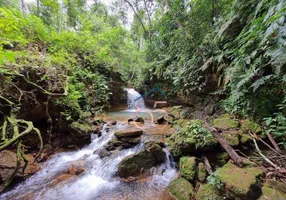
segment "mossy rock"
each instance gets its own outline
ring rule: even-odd
[[[238,121],[233,119],[228,115],[226,114],[227,115],[223,115],[213,121],[213,126],[217,128],[225,130],[234,128],[238,128],[239,127],[239,123]]]
[[[180,175],[190,181],[193,181],[195,179],[196,171],[196,158],[194,157],[183,157],[179,159],[181,160],[180,161],[179,166]]]
[[[217,187],[211,184],[206,184],[202,186],[201,186],[198,191],[196,195],[196,199],[199,200],[222,200],[223,198],[223,196],[222,196],[220,191],[217,188]]]
[[[261,190],[258,183],[257,178],[262,176],[264,174],[263,170],[257,167],[253,167],[241,168],[231,163],[228,163],[218,170],[218,174],[219,178],[223,184],[224,184],[225,188],[231,196],[237,197],[243,199],[254,199],[258,198],[261,194]]]
[[[145,172],[148,169],[156,165],[156,160],[152,153],[146,150],[140,152],[139,153],[128,156],[121,161],[118,166],[118,173],[119,177],[121,177],[125,178],[131,176],[138,176],[141,172]]]
[[[240,139],[239,139],[242,144],[246,144],[252,142],[253,141],[252,137],[248,134],[243,133],[241,134],[240,135]]]
[[[259,199],[260,200],[285,200],[286,198],[286,193],[284,193],[278,190],[265,186],[263,186],[262,189],[262,194]]]
[[[248,119],[244,120],[242,120],[240,121],[241,125],[241,129],[245,132],[249,131],[248,130],[252,132],[253,133],[257,133],[257,134],[262,132],[262,130],[260,126],[256,123],[253,122]]]
[[[234,147],[239,145],[239,131],[235,130],[227,130],[229,131],[225,131],[221,134],[223,137],[227,142],[230,146],[234,146]]]
[[[283,183],[275,180],[273,179],[268,179],[265,184],[265,186],[278,190],[282,192],[286,193],[286,184]]]
[[[205,181],[205,180],[207,176],[207,171],[203,163],[200,162],[197,167],[197,176],[198,180],[202,182]]]
[[[71,125],[71,128],[76,132],[82,135],[88,135],[92,132],[92,128],[91,124],[87,123],[83,123],[76,121],[77,122],[73,122]]]
[[[178,178],[174,180],[170,182],[170,183],[168,186],[168,191],[178,200],[190,200],[194,195],[194,189],[191,183],[186,180],[187,179],[182,178]]]

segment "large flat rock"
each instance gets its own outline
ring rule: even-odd
[[[141,129],[133,128],[127,128],[129,129],[117,130],[116,130],[114,134],[117,138],[132,137],[140,136],[144,133],[143,132]]]

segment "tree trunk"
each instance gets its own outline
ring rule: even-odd
[[[242,162],[242,159],[234,150],[226,141],[220,134],[217,130],[213,128],[206,122],[205,123],[206,128],[210,130],[210,131],[218,141],[228,154],[234,162],[240,166],[241,166]]]

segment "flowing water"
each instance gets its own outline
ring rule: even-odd
[[[66,200],[91,200],[96,199],[105,200],[119,200],[123,199],[134,200],[143,200],[147,199],[154,200],[156,199],[161,200],[172,199],[165,190],[169,182],[176,177],[177,173],[174,162],[167,148],[163,150],[166,152],[166,161],[159,166],[155,167],[150,170],[150,175],[136,181],[124,181],[116,176],[117,166],[121,160],[127,156],[140,151],[144,148],[144,141],[152,140],[157,137],[163,139],[162,131],[156,135],[156,131],[152,133],[148,131],[148,127],[154,130],[154,125],[145,124],[146,128],[142,137],[142,142],[136,146],[132,148],[115,152],[110,156],[101,159],[97,153],[110,139],[114,138],[114,130],[123,129],[131,125],[120,123],[110,128],[105,124],[102,130],[102,137],[91,134],[91,143],[84,148],[78,151],[62,153],[57,154],[43,165],[41,170],[22,183],[17,186],[12,190],[1,195],[0,199],[26,199],[53,200],[57,199]],[[74,176],[60,183],[56,183],[57,178],[66,173],[66,171],[75,165],[83,168],[84,172],[78,176]]]
[[[139,97],[141,97],[141,94],[137,92],[137,91],[132,88],[126,88],[128,99],[127,104],[128,108],[126,109],[131,110],[140,110],[138,109],[142,110],[146,109],[144,101],[144,99]]]

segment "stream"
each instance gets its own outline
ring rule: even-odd
[[[146,120],[142,128],[144,132],[140,143],[132,148],[117,151],[109,156],[102,158],[98,155],[99,150],[110,140],[114,138],[114,131],[126,128],[132,126],[126,122],[130,116],[134,116],[134,114],[139,114],[146,117],[151,110],[146,111],[143,99],[140,104],[140,113],[135,110],[134,99],[138,97],[138,93],[133,89],[128,95],[128,109],[124,111],[108,113],[105,120],[107,121],[117,120],[117,125],[111,126],[105,124],[102,129],[102,133],[101,137],[91,133],[91,143],[82,149],[77,151],[60,153],[56,154],[42,165],[42,169],[28,179],[11,190],[5,193],[0,196],[0,200],[13,199],[36,199],[53,200],[57,199],[66,200],[90,200],[94,199],[111,200],[115,199],[138,200],[152,199],[153,200],[165,200],[172,199],[166,190],[167,184],[177,176],[177,172],[174,161],[167,148],[163,149],[166,153],[166,161],[162,164],[149,170],[151,175],[132,181],[127,181],[119,178],[116,174],[118,165],[121,160],[130,155],[138,152],[144,148],[144,142],[152,140],[160,140],[164,141],[164,134],[165,128],[150,121]],[[61,175],[74,166],[79,166],[85,170],[78,176],[75,175],[59,183],[55,181]]]

